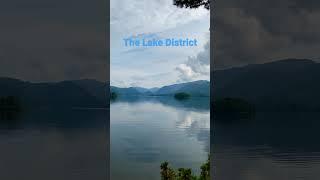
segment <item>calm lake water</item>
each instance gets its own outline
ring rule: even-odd
[[[316,180],[320,178],[320,145],[319,141],[320,133],[320,113],[257,113],[255,118],[248,120],[242,120],[226,121],[219,119],[214,120],[214,135],[212,148],[214,153],[214,179],[219,180],[312,180]]]
[[[206,161],[209,152],[210,134],[210,121],[209,102],[208,98],[203,98],[191,99],[184,101],[178,101],[171,97],[156,97],[152,98],[128,97],[122,100],[121,99],[111,104],[110,111],[111,122],[110,126],[111,130],[111,180],[155,180],[160,179],[160,166],[161,162],[168,161],[174,168],[183,167],[192,168],[195,173],[199,173],[201,164]]]
[[[68,111],[58,110],[47,110],[22,112],[20,113],[0,112],[0,180],[17,180],[21,179],[42,180],[107,180],[107,165],[106,161],[108,150],[107,145],[108,139],[106,127],[109,116],[108,110],[94,110],[72,110]]]

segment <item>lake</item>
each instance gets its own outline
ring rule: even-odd
[[[72,110],[50,109],[52,110],[32,110],[18,113],[14,112],[0,112],[0,180],[7,180],[28,179],[39,180],[86,180],[90,179],[99,180],[106,180],[108,167],[106,162],[108,150],[107,144],[108,140],[107,125],[109,115],[108,110],[96,110],[92,109]]]
[[[18,113],[0,113],[0,179],[11,180],[22,179],[71,180],[69,179],[85,180],[89,179],[102,180],[107,179],[108,166],[106,161],[108,152],[108,130],[109,115],[108,110],[99,109],[65,110],[52,110],[29,111]],[[175,167],[191,167],[195,173],[199,173],[199,166],[206,160],[209,149],[210,114],[208,101],[204,99],[192,99],[185,101],[177,101],[172,98],[145,98],[134,97],[121,99],[111,104],[111,179],[149,179],[160,179],[160,163],[167,160]],[[214,179],[222,180],[301,180],[312,180],[320,178],[320,143],[318,142],[320,122],[320,113],[259,113],[252,119],[237,119],[231,120],[215,119],[212,125],[214,134],[212,141]]]
[[[320,144],[318,138],[320,134],[319,128],[320,126],[320,113],[297,113],[257,113],[255,117],[251,119],[236,119],[232,120],[214,119],[214,134],[212,147],[214,155],[213,164],[214,162],[214,179],[221,180],[307,180],[315,180],[320,178]]]
[[[171,97],[140,97],[124,97],[119,99],[115,102],[111,103],[110,111],[111,123],[110,121],[111,151],[111,172],[111,180],[130,180],[134,179],[145,180],[160,180],[160,164],[166,160],[175,168],[185,167],[186,168],[192,168],[193,172],[200,174],[200,165],[206,161],[209,153],[210,133],[210,121],[209,98],[192,98],[188,100],[178,101]]]

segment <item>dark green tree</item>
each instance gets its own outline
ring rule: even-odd
[[[177,171],[169,167],[169,163],[167,162],[162,163],[160,167],[161,169],[161,180],[210,180],[210,156],[208,156],[208,158],[206,162],[201,166],[201,172],[200,176],[197,176],[192,174],[192,170],[189,168],[179,168]]]
[[[202,165],[201,168],[201,172],[199,180],[210,180],[210,156],[208,156],[207,162]]]
[[[118,96],[116,92],[111,92],[110,96],[110,100],[113,101],[115,101],[116,100]]]
[[[161,180],[176,180],[176,175],[175,171],[171,168],[169,167],[169,163],[167,162],[163,162],[165,163],[162,163],[160,167],[161,169]]]
[[[212,0],[173,0],[173,4],[179,7],[184,8],[198,8],[198,7],[202,6],[209,10],[210,8],[210,1]]]
[[[178,171],[178,175],[177,179],[180,180],[194,180],[198,179],[196,177],[192,175],[192,173],[191,169],[187,168],[189,169],[181,168],[179,168]]]
[[[190,98],[190,94],[182,92],[178,92],[180,93],[177,93],[173,96],[178,100],[184,100]]]

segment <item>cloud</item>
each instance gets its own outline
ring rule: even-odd
[[[208,79],[210,74],[210,42],[208,41],[205,45],[203,50],[196,55],[195,57],[189,56],[187,61],[181,64],[180,64],[176,67],[176,71],[178,71],[179,75],[179,80],[177,80],[182,82],[195,80],[199,78],[206,79]]]
[[[104,2],[100,1],[81,0],[77,1],[73,0],[59,0],[51,1],[31,0],[27,2],[23,0],[14,0],[1,3],[0,10],[0,22],[1,26],[0,31],[0,76],[12,77],[30,81],[59,81],[69,79],[74,79],[89,78],[104,81],[108,80],[108,74],[109,65],[106,52],[105,17],[102,16],[105,10]]]
[[[214,42],[215,46],[214,61],[214,65],[216,69],[221,69],[255,63],[263,63],[288,58],[307,58],[314,59],[319,57],[318,50],[318,43],[320,40],[320,2],[312,1],[289,0],[281,1],[268,0],[247,1],[228,0],[215,6],[220,7],[215,9],[214,28],[215,37]]]
[[[203,8],[195,9],[187,9],[179,8],[173,5],[173,0],[123,0],[119,1],[113,0],[110,2],[111,8],[111,30],[115,32],[127,34],[128,33],[135,34],[161,32],[178,26],[184,24],[186,24],[192,21],[201,19],[209,15],[209,11]]]
[[[175,69],[177,65],[185,61],[187,57],[196,55],[207,40],[204,36],[208,33],[209,27],[209,11],[203,8],[195,9],[188,9],[175,7],[172,0],[111,0],[111,48],[111,83],[119,86],[124,84],[117,83],[117,81],[125,81],[127,86],[133,85],[147,87],[158,87],[178,82],[179,74]],[[200,45],[196,47],[125,47],[123,38],[135,38],[154,39],[177,38],[196,38]]]
[[[168,85],[174,83],[171,72],[165,72],[163,73],[153,74],[143,75],[139,76],[139,75],[130,76],[130,82],[131,82],[129,86],[132,87],[132,86],[139,87],[145,87],[149,88],[160,87],[164,85]]]
[[[176,66],[176,69],[179,73],[180,71],[180,76],[179,76],[181,81],[189,81],[196,77],[197,76],[199,75],[193,71],[191,67],[186,65],[187,64],[180,64],[180,66],[179,64],[177,68]]]
[[[35,82],[44,81],[58,81],[70,79],[75,79],[90,78],[105,81],[110,73],[107,73],[108,66],[107,57],[105,52],[105,48],[104,32],[95,32],[94,28],[83,26],[68,25],[57,23],[48,22],[47,24],[37,25],[29,25],[18,31],[10,28],[1,30],[0,37],[1,40],[0,45],[1,58],[0,63],[0,76],[12,77]]]

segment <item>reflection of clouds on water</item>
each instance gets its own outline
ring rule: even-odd
[[[210,115],[209,111],[204,111],[201,105],[198,110],[195,105],[191,108],[169,105],[162,102],[168,99],[163,98],[161,102],[151,99],[135,101],[123,101],[112,104],[111,109],[111,141],[113,142],[111,146],[113,159],[118,162],[129,163],[131,168],[145,165],[146,164],[157,167],[157,171],[160,162],[169,160],[178,166],[199,167],[198,163],[202,163],[209,151],[210,127]],[[188,153],[182,150],[189,148]],[[167,101],[175,101],[170,99]]]
[[[107,174],[106,169],[109,169],[105,160],[107,156],[109,149],[106,143],[108,139],[108,134],[105,128],[108,115],[107,111],[95,110],[76,110],[70,111],[52,110],[40,110],[33,112],[27,110],[20,113],[17,119],[0,120],[0,175],[0,179],[9,180],[25,179],[66,180],[75,179],[79,180],[96,179],[107,179]]]
[[[209,112],[200,112],[202,113],[195,112],[183,111],[178,114],[179,118],[179,120],[177,123],[177,128],[184,129],[192,127],[198,129],[210,129],[210,116]]]
[[[214,154],[215,154],[214,165],[217,167],[215,172],[215,179],[230,180],[228,179],[247,180],[262,180],[279,179],[283,180],[304,179],[318,179],[320,172],[319,170],[320,166],[319,159],[317,159],[317,152],[310,156],[305,154],[294,154],[288,155],[288,153],[278,153],[270,147],[263,146],[261,147],[234,147],[229,145],[227,146],[218,144],[220,146],[216,146]],[[265,154],[269,151],[268,155]]]
[[[123,150],[128,158],[128,159],[132,161],[139,162],[148,163],[155,162],[159,161],[160,152],[159,148],[153,147],[150,146],[152,142],[151,138],[147,139],[141,139],[129,137],[127,137],[122,139],[123,143],[125,146]],[[149,140],[149,143],[146,143],[148,142]]]
[[[227,123],[221,121],[216,121],[215,125],[214,164],[217,168],[215,170],[215,179],[227,180],[232,179],[242,180],[255,179],[263,180],[274,179],[288,180],[299,179],[319,179],[320,173],[320,145],[317,140],[320,124],[319,120],[320,114],[317,112],[258,112],[252,120],[242,120],[238,119],[235,121]]]
[[[203,144],[206,152],[209,152],[210,134],[210,112],[204,112],[198,113],[200,112],[186,111],[180,111],[178,114],[178,120],[176,123],[176,127],[179,129],[183,129],[189,137],[191,137],[195,138]]]

